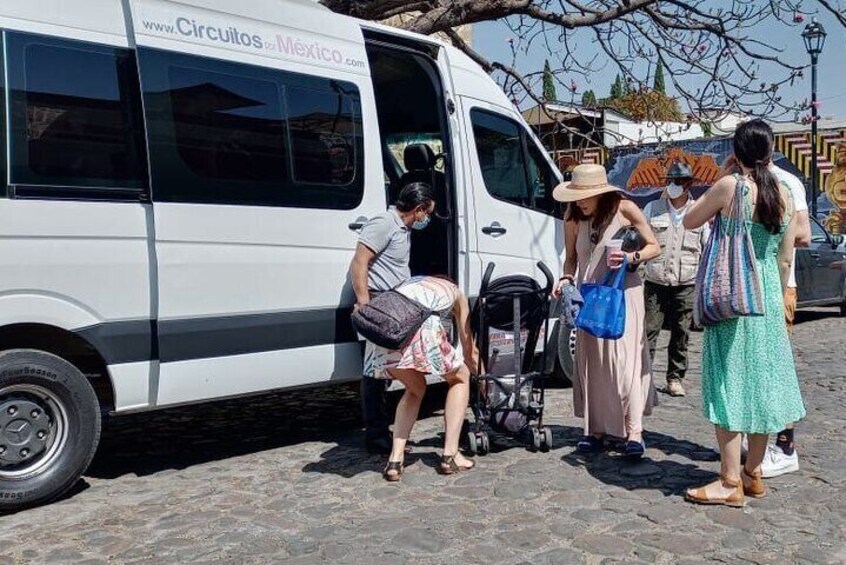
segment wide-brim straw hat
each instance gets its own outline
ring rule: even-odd
[[[564,182],[555,187],[553,191],[553,199],[562,202],[573,202],[612,192],[618,192],[622,190],[608,183],[606,170],[603,166],[594,164],[583,164],[575,167],[572,172],[572,181]]]

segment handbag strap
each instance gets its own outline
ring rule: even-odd
[[[628,259],[625,255],[622,264],[617,270],[609,270],[606,274],[603,281],[603,286],[608,286],[620,290],[624,290],[624,278],[628,263]]]
[[[736,173],[736,183],[735,192],[733,200],[733,212],[730,218],[739,225],[735,227],[736,231],[741,226],[745,227],[745,222],[752,219],[752,213],[751,200],[745,197],[749,192],[747,183],[742,175]]]

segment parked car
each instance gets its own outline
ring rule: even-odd
[[[810,247],[797,249],[796,260],[796,276],[799,307],[818,306],[840,306],[841,314],[846,315],[846,246],[844,246],[844,236],[830,234],[816,219],[811,218],[812,241]]]

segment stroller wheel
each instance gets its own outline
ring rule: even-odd
[[[543,444],[543,437],[539,429],[535,427],[530,427],[532,443],[530,449],[535,452],[540,450]]]
[[[481,447],[480,454],[483,455],[489,453],[490,448],[489,435],[485,432],[480,432]]]
[[[471,431],[467,433],[468,443],[468,450],[471,455],[475,455],[479,453],[479,447],[476,432]]]
[[[543,445],[542,447],[543,451],[549,451],[553,446],[553,441],[552,432],[551,428],[547,427],[542,427],[543,441]]]

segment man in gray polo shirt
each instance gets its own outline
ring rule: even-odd
[[[362,229],[354,257],[350,266],[350,276],[356,299],[355,309],[368,304],[373,293],[383,292],[395,288],[410,277],[411,229],[425,229],[429,222],[435,206],[432,188],[426,183],[414,182],[403,187],[394,206],[368,221]],[[386,391],[387,381],[364,377],[361,386],[362,410],[365,427],[365,443],[370,452],[389,453],[391,449],[390,418],[387,407]]]

